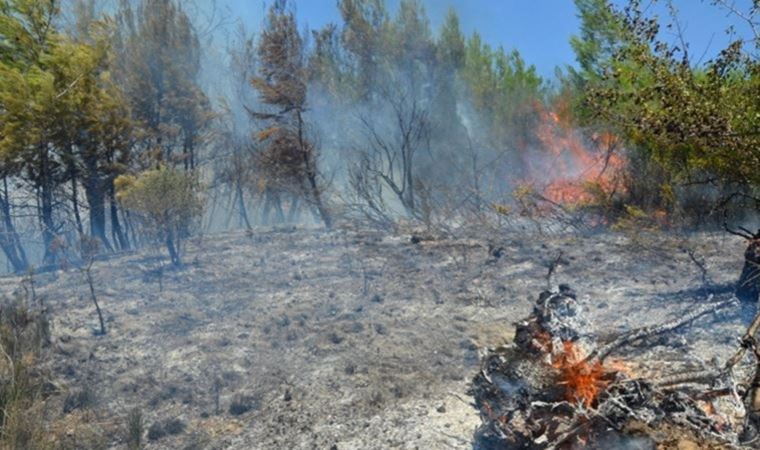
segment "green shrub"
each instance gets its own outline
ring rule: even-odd
[[[181,265],[180,259],[183,239],[188,236],[192,227],[201,215],[203,208],[202,187],[195,174],[171,168],[163,167],[146,171],[137,176],[121,175],[114,182],[118,199],[126,209],[137,215],[140,228],[145,236],[165,244],[174,265]]]

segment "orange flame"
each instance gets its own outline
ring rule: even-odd
[[[554,203],[574,205],[587,204],[595,200],[588,188],[591,184],[596,186],[597,190],[607,194],[614,192],[617,187],[617,181],[624,166],[623,158],[612,151],[619,145],[619,139],[611,133],[596,134],[587,139],[556,112],[545,108],[541,105],[536,105],[539,121],[535,132],[538,140],[548,154],[548,159],[530,164],[533,181],[544,182],[543,196]],[[562,105],[557,105],[558,110],[562,110]]]
[[[591,406],[596,400],[599,395],[610,383],[604,379],[608,372],[600,362],[589,363],[584,361],[586,357],[580,349],[571,342],[564,340],[562,351],[553,362],[553,366],[559,371],[560,382],[565,388],[565,400],[572,402],[581,402],[586,406]]]

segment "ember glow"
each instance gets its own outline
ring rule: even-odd
[[[587,406],[593,405],[599,395],[610,384],[606,380],[608,372],[599,361],[587,362],[583,353],[579,347],[568,341],[564,341],[562,351],[555,356],[552,364],[559,372],[559,379],[565,390],[565,400],[575,403],[580,402]]]
[[[590,203],[595,199],[590,188],[608,195],[620,189],[619,178],[625,167],[624,159],[615,151],[619,145],[619,138],[611,133],[602,133],[585,137],[558,113],[541,106],[537,106],[539,121],[536,131],[536,136],[547,155],[547,159],[529,164],[532,179],[543,187],[542,192],[543,197],[557,204],[570,205],[581,205]]]

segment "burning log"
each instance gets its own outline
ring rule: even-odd
[[[733,378],[725,376],[744,354],[738,355],[727,362],[724,370],[656,380],[647,380],[634,377],[621,365],[608,361],[611,355],[632,344],[674,331],[706,315],[737,303],[734,298],[719,302],[708,301],[705,306],[668,323],[634,330],[603,344],[597,343],[574,292],[567,286],[560,286],[558,291],[541,293],[531,315],[517,326],[513,345],[492,351],[484,357],[480,371],[473,381],[470,392],[480,413],[482,424],[476,435],[476,449],[507,448],[551,449],[590,445],[594,448],[616,448],[634,444],[636,448],[653,448],[664,443],[663,436],[677,436],[721,448],[739,443],[739,434],[711,411],[712,405],[704,401],[711,396],[739,396]],[[710,388],[695,392],[675,387],[684,383],[697,381],[707,384]],[[752,388],[746,393],[757,396],[757,416],[760,420],[760,369],[756,377],[757,389]],[[757,326],[747,331],[752,337],[760,325],[758,318]],[[754,397],[747,403],[751,414],[754,403]]]

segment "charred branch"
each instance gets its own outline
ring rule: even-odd
[[[716,303],[712,303],[701,307],[692,312],[672,321],[662,324],[655,325],[634,330],[619,337],[601,347],[587,358],[586,362],[591,362],[595,360],[603,361],[613,353],[621,348],[642,340],[674,331],[708,314],[715,313],[722,309],[736,304],[736,298],[731,299]],[[708,297],[708,302],[712,300],[713,296]]]

